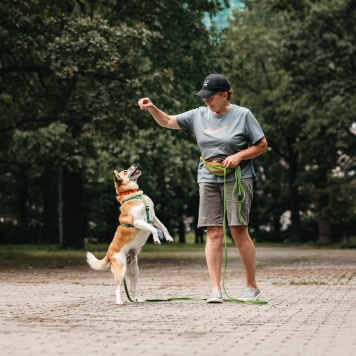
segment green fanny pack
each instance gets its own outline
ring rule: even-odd
[[[205,160],[201,155],[200,160],[202,161],[209,172],[217,176],[222,177],[224,176],[224,171],[225,167],[222,165],[222,161],[225,159],[221,157],[214,157],[207,160]],[[226,168],[226,175],[228,175],[232,173],[235,169],[233,168]]]

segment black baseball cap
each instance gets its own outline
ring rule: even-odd
[[[196,95],[203,98],[208,98],[214,95],[215,93],[220,92],[225,92],[230,90],[230,84],[225,76],[224,76],[220,74],[211,74],[205,78],[202,88]]]

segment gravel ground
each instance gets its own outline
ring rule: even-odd
[[[206,356],[225,355],[335,355],[356,356],[356,250],[339,250],[284,248],[257,248],[257,265],[258,283],[262,293],[261,299],[267,300],[269,304],[258,306],[232,303],[208,304],[204,301],[181,301],[150,303],[126,303],[122,306],[116,306],[114,280],[110,271],[94,271],[82,263],[78,266],[50,260],[33,261],[0,260],[0,355],[93,355],[97,354],[114,355],[202,355]],[[209,293],[209,284],[203,248],[195,251],[171,253],[167,256],[143,252],[139,256],[140,273],[139,294],[145,299],[180,297],[206,298]],[[244,290],[244,275],[236,249],[230,248],[225,284],[229,295],[236,297]]]

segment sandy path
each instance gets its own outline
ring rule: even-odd
[[[129,302],[122,306],[115,305],[113,277],[110,272],[97,272],[84,265],[76,266],[62,266],[56,262],[45,267],[28,261],[19,267],[14,266],[15,260],[0,262],[0,355],[93,355],[97,354],[114,355],[265,355],[356,355],[356,250],[329,250],[278,248],[257,248],[258,281],[263,294],[261,298],[269,301],[268,305],[256,306],[227,303],[213,305],[200,301],[188,301],[134,304]],[[140,295],[145,298],[167,298],[179,296],[206,298],[209,293],[209,283],[202,250],[163,257],[151,257],[149,253],[142,253],[140,257],[140,274],[139,287]],[[243,289],[244,275],[236,252],[233,248],[230,252],[226,283],[228,293],[236,298]]]

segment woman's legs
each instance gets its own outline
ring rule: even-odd
[[[223,238],[223,230],[221,226],[207,226],[207,238],[205,250],[206,260],[209,274],[211,282],[211,290],[221,290],[220,281],[222,262],[222,256],[223,248],[222,244]]]
[[[230,231],[237,247],[239,251],[240,256],[246,275],[246,286],[255,290],[257,287],[255,276],[256,274],[256,255],[255,248],[254,244],[249,235],[248,230],[248,226],[244,225],[240,225],[238,226],[230,226]]]
[[[222,262],[223,258],[223,229],[219,226],[213,226],[211,227],[207,227],[207,239],[205,252],[209,275],[210,277],[212,290],[221,290],[220,282]],[[230,226],[230,231],[237,247],[239,251],[240,256],[246,275],[246,286],[255,290],[257,287],[255,276],[256,272],[256,260],[255,247],[248,233],[248,227],[244,225],[238,226]]]
[[[207,239],[205,252],[208,270],[211,282],[211,286],[212,290],[220,290],[221,272],[223,257],[223,230],[222,226],[217,226],[221,223],[224,213],[222,194],[223,185],[200,183],[200,199],[199,226],[203,227],[207,226]],[[246,286],[254,290],[257,288],[255,277],[256,271],[256,262],[255,247],[248,233],[248,226],[244,225],[238,225],[240,222],[237,214],[236,203],[230,198],[233,188],[233,182],[227,182],[228,194],[228,206],[227,210],[230,227],[230,232],[239,251],[240,256],[246,275]],[[242,208],[242,213],[247,223],[253,194],[253,179],[242,180],[246,196]],[[218,224],[213,226],[206,225]]]

